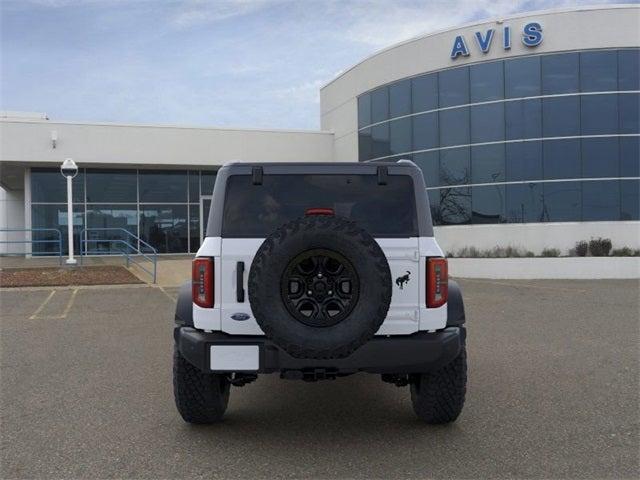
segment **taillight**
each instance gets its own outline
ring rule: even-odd
[[[195,258],[192,263],[192,299],[195,304],[203,308],[212,308],[214,305],[214,264],[212,258]]]
[[[442,306],[447,302],[448,294],[448,271],[447,260],[444,258],[427,258],[427,295],[426,299],[427,307],[432,308],[436,308]]]

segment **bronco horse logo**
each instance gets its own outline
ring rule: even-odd
[[[402,290],[405,283],[408,283],[410,280],[410,276],[411,272],[406,270],[406,274],[397,278],[395,281],[396,285]]]

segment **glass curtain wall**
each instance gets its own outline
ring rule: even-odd
[[[640,201],[640,133],[639,122],[640,100],[640,49],[619,49],[551,54],[488,62],[434,72],[380,87],[358,97],[359,159],[363,161],[410,159],[420,166],[425,176],[434,220],[439,225],[478,223],[589,221],[606,220],[637,220]]]
[[[211,195],[216,176],[216,171],[180,170],[91,169],[81,169],[73,182],[75,251],[80,252],[80,233],[85,227],[89,229],[86,235],[88,241],[84,247],[87,252],[94,254],[109,254],[118,253],[125,249],[132,250],[138,247],[135,236],[150,244],[160,253],[195,253],[200,245],[200,197]],[[55,228],[61,230],[64,253],[68,252],[66,241],[67,218],[66,201],[66,184],[58,169],[35,169],[31,169],[32,214],[32,228]],[[52,243],[36,243],[33,247],[33,254],[50,254],[57,251],[57,245]],[[33,239],[52,239],[58,236],[53,232],[35,232]]]

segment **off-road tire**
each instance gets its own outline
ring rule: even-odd
[[[173,368],[173,380],[175,403],[180,414],[186,422],[197,424],[208,424],[217,422],[221,420],[226,410],[229,398],[230,384],[226,376],[218,374],[210,374],[202,372],[186,360],[180,353],[176,345],[174,345]]]
[[[248,280],[248,291],[251,308],[257,322],[267,337],[291,355],[298,358],[329,359],[344,358],[371,339],[384,321],[391,301],[392,289],[390,268],[384,253],[373,237],[354,222],[342,217],[328,216],[307,216],[288,222],[269,235],[258,250],[252,263]],[[315,249],[324,249],[336,252],[346,258],[357,272],[360,287],[357,302],[348,315],[338,323],[328,326],[310,326],[296,319],[288,310],[283,299],[281,280],[289,262],[300,254]]]
[[[466,392],[467,373],[466,349],[464,343],[458,356],[451,362],[445,366],[435,371],[411,376],[411,398],[414,411],[419,418],[429,424],[443,424],[455,421],[461,412],[464,404]]]

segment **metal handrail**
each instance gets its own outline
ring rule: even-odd
[[[11,244],[20,243],[33,245],[39,243],[58,243],[58,251],[52,253],[57,253],[59,259],[59,263],[62,264],[62,257],[63,253],[62,244],[62,235],[60,229],[48,228],[36,228],[34,229],[0,229],[0,233],[17,232],[53,232],[57,233],[57,239],[46,240],[23,239],[25,240],[0,240],[0,244]],[[4,252],[0,255],[23,255],[28,254],[28,252]]]
[[[123,245],[125,249],[118,249],[119,253],[125,256],[127,267],[132,263],[136,264],[139,268],[151,276],[155,284],[157,277],[157,250],[149,244],[134,234],[124,228],[116,227],[107,228],[97,227],[93,228],[83,228],[80,234],[80,259],[82,264],[84,257],[89,254],[105,254],[97,250],[91,251],[87,249],[89,242],[95,243],[106,242],[119,246]],[[86,238],[85,234],[93,231],[103,232],[106,231],[117,231],[122,232],[128,235],[130,239],[135,240],[136,246],[132,245],[129,241],[119,238],[104,238],[92,239]],[[132,259],[133,256],[140,256],[152,263],[154,268],[150,271],[139,262]],[[141,244],[151,250],[150,252],[144,252],[140,247]],[[129,249],[134,250],[134,254],[130,253]]]

